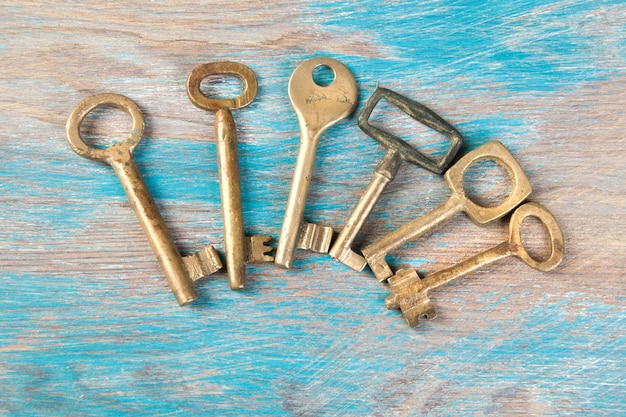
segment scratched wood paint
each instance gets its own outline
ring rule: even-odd
[[[0,415],[295,415],[299,416],[514,415],[626,415],[624,290],[626,195],[623,175],[626,156],[625,126],[626,8],[621,1],[594,1],[461,3],[444,0],[433,2],[270,2],[265,4],[224,2],[133,5],[123,2],[88,2],[83,6],[33,2],[8,2],[0,6],[0,107],[2,163],[0,167],[0,266]],[[198,284],[199,302],[179,309],[110,167],[77,157],[67,145],[63,126],[72,108],[87,95],[111,90],[134,99],[146,114],[146,137],[134,154],[179,248],[188,253],[210,242],[224,250],[211,115],[194,107],[185,96],[185,77],[200,62],[227,60],[245,63],[257,73],[260,88],[256,102],[236,113],[246,232],[278,235],[299,142],[297,122],[287,98],[287,80],[298,63],[313,56],[331,56],[344,62],[353,72],[360,87],[359,111],[377,83],[424,103],[455,125],[466,137],[463,153],[491,140],[501,140],[522,163],[534,187],[532,199],[546,205],[560,221],[566,237],[567,257],[559,269],[544,275],[514,260],[498,263],[431,294],[440,317],[413,330],[382,304],[389,291],[368,272],[356,273],[324,255],[299,254],[293,270],[285,271],[266,264],[249,267],[249,286],[242,292],[229,291],[224,271]],[[354,116],[329,130],[321,139],[306,217],[340,229],[385,151],[357,128]],[[423,271],[438,270],[505,239],[505,221],[479,228],[461,214],[429,235],[392,253],[392,267],[412,265]],[[358,248],[442,202],[449,195],[441,177],[405,165],[388,188],[355,244]],[[124,117],[108,111],[92,121],[93,132],[121,134],[129,126]],[[399,132],[415,127],[401,117],[391,122]]]

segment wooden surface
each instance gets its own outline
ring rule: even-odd
[[[142,4],[91,1],[84,5],[18,1],[0,2],[0,229],[0,416],[152,415],[436,416],[445,415],[626,415],[625,362],[626,168],[626,7],[622,1],[498,2],[303,2],[290,0],[270,2],[153,2]],[[377,83],[426,104],[456,126],[466,139],[462,154],[492,140],[501,140],[520,161],[535,188],[531,199],[547,206],[559,220],[566,238],[566,259],[552,273],[537,272],[516,259],[506,259],[431,294],[439,317],[410,330],[398,312],[384,309],[388,289],[367,270],[359,274],[325,256],[299,252],[293,270],[285,271],[270,264],[251,266],[246,290],[229,291],[224,270],[196,284],[201,298],[192,306],[178,308],[111,167],[79,157],[69,147],[65,133],[66,118],[81,100],[100,91],[122,93],[137,102],[146,116],[146,137],[135,151],[137,162],[180,250],[187,254],[210,243],[223,252],[222,228],[212,115],[191,105],[185,91],[186,76],[199,63],[227,60],[245,63],[257,73],[260,91],[252,106],[234,112],[238,130],[246,231],[278,236],[299,143],[299,129],[287,95],[288,76],[299,63],[316,55],[338,58],[352,70],[360,87],[357,113],[323,134],[305,217],[340,230],[385,150],[358,129],[355,118]],[[442,269],[506,239],[506,219],[481,229],[461,214],[431,234],[393,253],[392,267],[415,266],[422,272]],[[381,199],[358,240],[357,247],[376,239],[448,198],[443,178],[406,164]],[[131,122],[119,111],[103,110],[88,120],[83,130],[106,141],[125,136]],[[390,109],[377,115],[379,122],[419,142],[425,130]],[[480,183],[488,165],[475,173]]]

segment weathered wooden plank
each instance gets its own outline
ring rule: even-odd
[[[434,2],[270,2],[266,4],[224,2],[129,5],[123,2],[64,4],[19,1],[0,4],[0,152],[0,271],[0,415],[302,415],[625,415],[624,290],[626,211],[625,161],[626,8],[619,1],[503,2],[476,5],[443,0]],[[76,156],[66,144],[64,126],[71,109],[86,96],[109,90],[135,99],[146,115],[146,136],[134,155],[177,244],[186,253],[211,243],[223,251],[219,191],[211,115],[192,106],[185,93],[185,78],[195,65],[217,59],[243,62],[257,73],[260,90],[253,105],[236,112],[246,229],[278,236],[298,147],[298,126],[287,96],[287,80],[298,62],[318,55],[332,56],[349,65],[360,86],[359,111],[378,83],[428,105],[456,126],[466,137],[463,153],[491,140],[502,140],[523,165],[535,189],[532,199],[545,205],[558,217],[566,237],[567,256],[556,271],[541,274],[514,260],[497,264],[431,294],[440,317],[413,330],[382,304],[388,292],[369,272],[357,273],[323,255],[298,255],[294,270],[284,271],[269,265],[251,266],[246,291],[230,292],[223,271],[198,284],[200,300],[187,308],[178,308],[111,168]],[[310,219],[341,227],[385,151],[358,129],[354,116],[327,131],[321,141],[306,214]],[[505,221],[479,228],[460,215],[432,234],[393,253],[393,267],[412,265],[423,271],[440,270],[506,238]],[[441,177],[405,165],[381,199],[356,244],[366,244],[448,198],[447,189]],[[106,141],[123,136],[130,123],[116,111],[104,111],[89,121],[89,130]],[[377,119],[410,137],[418,127],[405,117],[386,118],[383,112]]]

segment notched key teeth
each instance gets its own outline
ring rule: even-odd
[[[429,320],[436,318],[437,314],[435,310],[430,301],[428,301],[422,306],[416,307],[405,310],[402,311],[404,316],[407,323],[411,328],[417,327],[421,324],[419,318],[423,317]]]
[[[223,268],[223,264],[217,252],[213,246],[209,245],[194,253],[183,257],[183,262],[191,279],[195,281],[201,278],[212,274]]]
[[[246,263],[267,262],[274,262],[274,256],[269,254],[276,248],[265,244],[273,241],[273,236],[255,235],[250,236],[246,236]]]
[[[385,301],[386,309],[398,309],[403,302],[414,292],[410,288],[413,283],[419,287],[414,291],[419,291],[421,288],[421,280],[416,270],[412,268],[405,269],[399,269],[393,276],[388,279],[388,283],[392,292]]]
[[[303,221],[300,226],[299,236],[296,247],[300,249],[321,253],[328,253],[334,232],[330,226],[323,226],[316,224]]]
[[[424,317],[430,320],[434,319],[437,315],[435,310],[427,294],[427,288],[421,283],[423,282],[414,268],[398,270],[395,275],[388,280],[392,294],[384,301],[388,309],[400,308],[406,320],[410,327],[417,327],[420,323],[419,318]]]

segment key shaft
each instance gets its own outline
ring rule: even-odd
[[[238,160],[236,128],[232,113],[227,109],[218,109],[215,116],[215,130],[219,177],[223,219],[224,237],[226,256],[226,263],[230,289],[236,290],[244,288],[246,277],[245,261],[246,255],[246,244],[243,219],[240,180],[240,174]]]
[[[421,236],[433,230],[440,224],[448,220],[463,210],[462,202],[455,193],[447,201],[421,216],[405,224],[399,228],[361,250],[369,265],[379,281],[383,281],[394,274],[385,259],[388,253]]]
[[[132,207],[144,231],[168,282],[180,306],[193,302],[197,297],[192,280],[189,276],[182,259],[167,229],[164,221],[151,196],[134,160],[130,151],[122,153],[118,153],[110,160],[110,164],[116,173]]]
[[[435,289],[445,285],[458,278],[476,271],[493,263],[509,257],[513,254],[509,242],[502,242],[502,243],[479,254],[473,256],[453,266],[434,273],[426,275],[421,284],[428,290]]]
[[[329,252],[330,256],[357,271],[362,271],[367,263],[364,257],[358,254],[351,249],[352,244],[386,187],[395,177],[402,163],[402,159],[399,153],[393,150],[389,150],[377,166],[374,171],[373,177],[352,212],[345,225],[335,240],[332,247]]]
[[[276,252],[275,259],[276,264],[285,268],[291,268],[297,244],[300,239],[305,207],[315,163],[315,157],[318,143],[323,130],[319,129],[313,130],[305,126],[301,126],[302,131],[301,136],[301,142],[295,167],[279,241]]]

